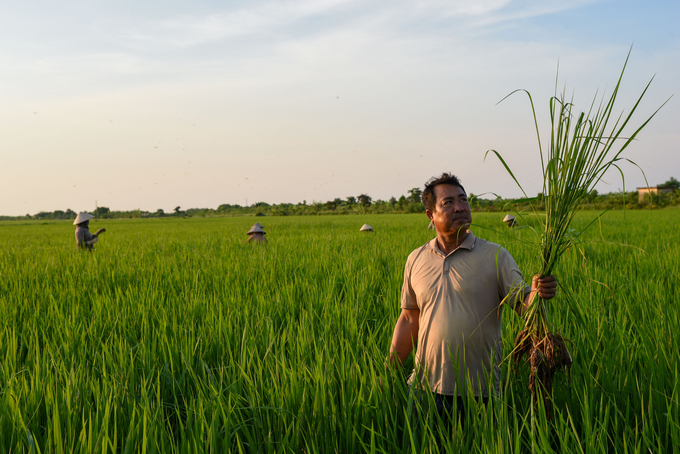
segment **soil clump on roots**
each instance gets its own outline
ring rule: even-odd
[[[541,396],[547,416],[550,420],[552,405],[552,389],[553,379],[556,371],[563,369],[570,369],[573,361],[571,356],[566,346],[567,341],[562,335],[549,332],[542,336],[533,335],[527,327],[516,336],[512,358],[516,373],[522,360],[525,356],[530,365],[529,387],[536,403]]]

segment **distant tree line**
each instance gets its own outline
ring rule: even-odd
[[[656,209],[674,206],[680,206],[680,182],[672,176],[667,182],[654,187],[673,189],[667,194],[646,194],[641,202],[638,191],[626,192],[612,192],[600,195],[596,190],[591,191],[584,199],[580,206],[581,210],[598,210],[623,209],[625,203],[625,209]],[[531,206],[539,210],[545,209],[542,203],[543,194],[539,193],[534,199],[482,199],[470,193],[470,203],[473,211],[487,211],[491,212],[528,210]]]
[[[113,211],[106,207],[98,207],[90,213],[101,219],[144,218],[207,216],[253,216],[322,215],[336,215],[365,213],[376,214],[421,213],[425,211],[421,198],[423,191],[419,188],[413,188],[399,198],[392,197],[388,200],[375,200],[366,194],[333,199],[325,202],[315,201],[311,202],[271,204],[264,202],[258,202],[248,206],[222,204],[215,208],[191,208],[183,211],[179,205],[172,212],[166,213],[161,208],[154,212],[138,210],[126,211]],[[657,186],[673,189],[671,193],[647,195],[641,202],[637,191],[624,193],[616,192],[601,194],[594,190],[585,197],[580,209],[592,210],[622,209],[625,204],[625,209],[654,209],[680,205],[680,182],[672,177],[668,181]],[[538,194],[534,199],[518,199],[484,198],[471,193],[469,197],[471,207],[474,212],[501,212],[520,211],[531,206],[542,209],[541,199],[544,195]],[[18,216],[0,216],[0,220],[74,220],[77,214],[70,209],[50,212],[42,211],[34,215]]]

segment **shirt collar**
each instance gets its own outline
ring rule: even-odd
[[[462,243],[453,251],[445,257],[449,256],[455,252],[460,249],[466,249],[472,251],[475,245],[476,238],[473,233],[469,230],[467,230],[468,235]],[[437,246],[437,239],[436,237],[425,245],[425,249],[431,250],[443,256],[444,254]]]

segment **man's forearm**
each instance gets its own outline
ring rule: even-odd
[[[527,293],[524,299],[519,299],[515,307],[515,311],[521,316],[525,314],[532,302],[536,294],[536,291],[531,291]]]
[[[418,322],[412,322],[402,316],[397,322],[394,332],[390,350],[389,362],[391,367],[399,368],[409,355],[413,349],[414,344],[417,342],[419,326]]]

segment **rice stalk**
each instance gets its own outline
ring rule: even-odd
[[[526,93],[531,105],[537,137],[543,177],[542,198],[537,202],[545,204],[545,215],[538,229],[539,238],[540,276],[551,276],[565,251],[579,240],[580,235],[592,225],[594,220],[581,230],[569,228],[583,198],[589,193],[612,167],[617,168],[625,182],[624,174],[618,164],[622,160],[631,161],[623,157],[622,153],[663,106],[659,108],[626,138],[623,133],[652,82],[652,77],[628,113],[614,114],[614,107],[630,54],[630,50],[613,91],[607,99],[603,96],[598,104],[596,94],[587,112],[575,114],[573,100],[566,97],[566,88],[559,94],[556,81],[555,94],[549,101],[551,128],[549,147],[546,154],[543,150],[532,96],[527,90],[515,90],[503,99],[519,91]],[[567,339],[557,332],[553,331],[548,320],[547,300],[536,296],[524,314],[525,327],[516,337],[512,357],[516,368],[525,357],[530,366],[529,387],[535,402],[542,398],[548,417],[551,413],[553,377],[558,370],[572,367],[572,358],[567,348]],[[496,155],[527,198],[526,194],[502,156],[496,150],[488,150]]]

